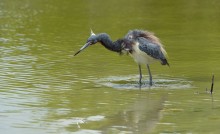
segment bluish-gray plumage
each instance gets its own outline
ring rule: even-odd
[[[161,46],[157,44],[152,43],[152,42],[147,39],[143,37],[139,37],[137,40],[139,43],[139,49],[144,52],[148,55],[156,59],[160,60],[162,65],[167,65],[165,64],[169,65],[167,61],[165,56],[161,50]]]
[[[151,57],[157,60],[160,60],[162,65],[169,65],[168,61],[166,59],[165,55],[166,53],[163,47],[158,38],[151,33],[146,31],[140,30],[130,30],[126,36],[125,35],[124,41],[125,45],[125,49],[127,49],[130,53],[131,55],[134,50],[132,46],[133,45],[137,45],[138,43],[138,48],[142,51],[144,52]]]
[[[98,43],[96,42],[100,42],[103,46],[109,50],[120,53],[120,54],[124,52],[124,51],[130,54],[135,60],[138,63],[140,76],[139,82],[141,86],[141,82],[142,77],[141,68],[141,64],[146,64],[149,73],[150,83],[148,84],[152,85],[152,76],[150,70],[149,64],[153,62],[154,60],[158,60],[160,61],[162,65],[167,65],[169,66],[168,62],[165,56],[166,56],[166,52],[159,40],[153,33],[147,31],[139,30],[130,30],[125,37],[114,41],[111,40],[109,35],[105,33],[97,34],[96,36],[91,30],[91,35],[88,39],[86,44],[77,52],[74,54],[76,55],[89,46]]]
[[[121,44],[123,43],[123,39],[119,39],[115,41],[112,41],[109,36],[109,35],[105,33],[103,33],[96,35],[97,37],[97,41],[101,43],[103,46],[109,50],[116,52],[121,53],[122,49],[122,45]]]
[[[154,44],[145,38],[143,37],[139,37],[137,40],[137,41],[139,44],[139,48],[142,52],[143,51],[148,55],[156,59],[160,59],[160,58],[164,57],[164,56],[161,51],[160,48],[160,46],[156,44]]]

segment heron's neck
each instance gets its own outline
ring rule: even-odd
[[[119,52],[119,54],[122,50],[122,46],[123,40],[121,39],[118,40],[113,42],[110,38],[108,34],[104,33],[98,35],[98,40],[103,46],[109,50],[116,52]]]

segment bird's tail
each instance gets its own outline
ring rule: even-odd
[[[170,67],[168,62],[166,58],[167,56],[168,58],[168,55],[166,51],[162,46],[161,49],[161,50],[164,56],[164,59],[161,59],[161,64],[164,65],[168,65]]]
[[[161,64],[164,65],[168,65],[170,67],[169,63],[168,63],[167,59],[161,59]]]

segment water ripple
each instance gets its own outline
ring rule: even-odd
[[[153,78],[153,86],[149,86],[149,81],[141,81],[143,82],[142,89],[149,89],[149,88],[150,87],[150,89],[187,89],[193,88],[192,83],[193,82],[183,78],[179,78],[168,76],[155,75]],[[138,82],[139,76],[137,75],[131,75],[127,76],[111,76],[94,81],[99,85],[101,85],[114,88],[117,89],[139,89],[139,85]],[[145,79],[145,77],[148,78],[148,76],[143,76]]]

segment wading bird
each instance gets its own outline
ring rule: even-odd
[[[147,67],[149,75],[149,85],[152,86],[152,77],[149,65],[155,61],[160,61],[162,65],[166,65],[170,66],[166,58],[166,52],[159,40],[153,33],[147,31],[139,30],[130,30],[124,38],[119,39],[115,41],[112,41],[109,35],[105,33],[96,34],[95,35],[91,29],[91,35],[88,39],[86,44],[78,51],[76,52],[74,56],[75,56],[83,50],[89,46],[97,43],[97,42],[101,43],[104,47],[112,51],[120,53],[118,54],[126,53],[130,54],[138,64],[140,76],[139,77],[139,84],[141,88],[142,73],[141,68],[141,64],[145,64]]]

